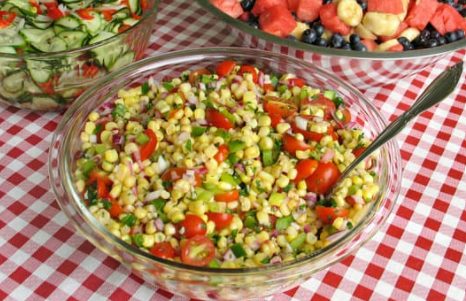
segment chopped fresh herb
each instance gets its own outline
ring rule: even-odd
[[[150,90],[150,87],[148,82],[144,82],[141,86],[141,91],[142,95],[147,95]]]
[[[207,109],[208,108],[214,108],[214,106],[211,101],[207,100],[204,100],[203,102]]]
[[[153,106],[153,102],[151,101],[149,101],[146,105],[145,107],[148,112]]]
[[[95,128],[93,132],[93,134],[97,134],[101,132],[103,128],[103,124],[102,123],[98,123]]]
[[[226,117],[232,124],[235,124],[236,120],[236,119],[233,114],[230,113],[225,107],[221,107],[219,110],[219,113]]]
[[[268,256],[266,256],[262,261],[261,259],[261,263],[266,264],[270,263],[271,258]]]
[[[136,137],[135,139],[138,144],[143,145],[147,144],[148,143],[150,139],[147,135],[143,133],[139,133]]]
[[[236,164],[236,163],[240,162],[241,159],[234,153],[229,153],[227,159],[230,163],[232,165]]]
[[[340,97],[336,97],[333,99],[334,105],[335,103],[336,108],[345,108],[346,104],[345,106],[344,100]]]
[[[233,229],[231,233],[232,239],[233,240],[235,240],[236,237],[238,232],[238,229],[234,229],[234,231]]]
[[[276,229],[279,230],[284,230],[288,228],[291,224],[293,221],[293,217],[290,215],[283,217],[277,219],[275,226]]]
[[[256,230],[258,226],[258,223],[255,217],[249,216],[247,216],[244,221],[244,226],[249,229]]]
[[[162,211],[163,211],[164,205],[165,207],[166,201],[164,199],[160,198],[157,199],[150,202],[150,204],[154,206],[157,212]]]
[[[139,247],[143,247],[143,236],[140,234],[132,234],[131,237],[132,242],[137,246]]]
[[[214,243],[215,246],[217,244],[220,237],[218,235],[210,234],[206,236]]]
[[[288,193],[290,191],[292,187],[292,183],[289,183],[288,185],[281,189],[285,192]]]
[[[111,114],[113,118],[113,119],[117,119],[119,117],[123,118],[125,113],[127,111],[125,106],[121,104],[116,104],[115,108],[113,109]]]
[[[87,200],[90,202],[96,201],[97,197],[96,183],[95,183],[92,184],[87,186]]]
[[[121,220],[122,223],[127,226],[131,227],[135,225],[136,223],[136,217],[131,213],[126,213]]]
[[[240,195],[243,196],[248,196],[249,194],[249,188],[248,188],[249,186],[243,183],[241,183],[240,186]]]
[[[169,92],[174,88],[174,85],[170,82],[162,82],[162,86]]]
[[[314,150],[310,152],[309,155],[310,158],[316,160],[316,161],[320,161],[321,157],[321,156],[320,152],[319,152],[315,150]]]
[[[112,208],[112,202],[109,201],[104,199],[102,199],[101,198],[100,203],[104,209],[109,210]]]
[[[347,228],[350,230],[354,227],[352,223],[351,222],[347,222]]]
[[[308,96],[308,91],[305,89],[301,89],[299,96],[299,99],[302,100],[308,98],[309,94]]]
[[[165,188],[169,188],[173,187],[173,183],[172,180],[166,180],[162,181],[162,186]]]
[[[188,139],[185,145],[186,150],[191,151],[192,151],[192,144],[191,139]]]
[[[258,179],[254,182],[257,189],[259,193],[261,193],[265,191],[261,186],[261,183],[259,179]]]

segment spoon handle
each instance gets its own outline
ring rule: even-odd
[[[426,110],[445,99],[456,87],[461,75],[463,68],[463,62],[461,61],[452,67],[442,72],[426,89],[419,97],[412,107],[397,118],[379,134],[377,138],[347,167],[334,187],[338,187],[340,181],[348,176],[351,171],[368,157],[376,150],[397,135],[406,125],[410,121],[415,117]]]

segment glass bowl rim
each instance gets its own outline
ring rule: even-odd
[[[76,54],[80,54],[83,52],[97,48],[105,45],[110,44],[115,41],[126,35],[130,35],[136,30],[143,25],[141,24],[146,24],[146,20],[151,18],[154,14],[158,13],[158,8],[161,0],[154,0],[154,4],[151,9],[149,9],[137,23],[121,33],[117,33],[116,35],[93,44],[85,45],[87,46],[61,51],[56,52],[36,53],[24,53],[18,54],[0,53],[0,58],[17,60],[28,59],[51,59]],[[155,27],[155,23],[151,25]]]
[[[360,222],[349,231],[327,246],[303,257],[294,260],[271,265],[266,265],[258,267],[236,268],[220,268],[198,267],[160,258],[127,243],[115,236],[95,219],[86,206],[82,205],[82,200],[73,183],[68,163],[60,151],[56,158],[53,145],[58,142],[60,149],[67,141],[67,132],[61,133],[66,124],[75,122],[84,109],[80,109],[87,99],[108,84],[115,78],[126,75],[134,76],[134,74],[163,67],[185,62],[182,58],[190,57],[194,61],[199,57],[214,55],[226,56],[233,55],[247,56],[253,58],[270,58],[286,60],[310,69],[321,75],[333,80],[351,93],[355,94],[360,101],[375,115],[383,126],[387,126],[387,121],[365,96],[354,87],[324,70],[307,62],[285,55],[272,53],[268,51],[235,47],[210,47],[176,51],[171,52],[151,57],[138,61],[104,77],[81,95],[64,114],[52,137],[49,155],[49,179],[54,193],[60,206],[69,219],[76,226],[74,221],[62,204],[60,199],[59,188],[54,184],[56,180],[63,180],[62,184],[65,188],[63,192],[87,224],[98,230],[97,234],[103,239],[111,239],[112,243],[130,254],[145,258],[153,262],[179,269],[205,273],[228,275],[251,275],[267,271],[277,271],[286,270],[295,266],[315,260],[319,261],[343,248],[357,236],[363,232],[367,222],[372,222],[379,211],[379,206],[385,202],[387,197],[380,195]],[[394,162],[398,162],[396,171],[392,176],[398,179],[394,188],[395,193],[394,198],[387,214],[377,226],[373,228],[369,234],[353,248],[341,255],[318,266],[317,270],[323,269],[351,254],[371,238],[386,221],[392,210],[399,195],[401,184],[401,158],[398,146],[393,140],[387,143],[384,147],[393,149]],[[54,159],[59,161],[56,168],[51,163]],[[58,168],[59,179],[55,179],[54,174]],[[387,164],[387,173],[390,173],[391,166]],[[63,176],[63,168],[60,163],[64,164],[65,171]],[[63,133],[62,141],[57,139]]]
[[[371,52],[351,51],[340,49],[331,48],[312,45],[279,37],[265,32],[259,29],[252,28],[245,23],[226,14],[211,4],[209,0],[196,0],[200,6],[220,20],[237,29],[243,32],[274,44],[284,46],[294,50],[299,50],[312,53],[337,57],[364,60],[364,59],[381,61],[390,60],[404,60],[433,57],[447,54],[451,52],[466,48],[466,38],[451,43],[436,47],[399,52]]]

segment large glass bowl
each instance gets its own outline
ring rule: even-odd
[[[217,18],[226,23],[231,36],[235,37],[235,44],[257,49],[267,50],[277,53],[287,54],[311,62],[317,66],[325,69],[358,88],[363,89],[395,83],[401,79],[414,75],[441,60],[452,55],[455,51],[466,48],[466,38],[443,46],[426,49],[398,52],[369,52],[351,51],[317,46],[287,39],[278,37],[247,25],[245,22],[235,19],[224,13],[211,4],[209,0],[197,0],[198,4]]]
[[[382,148],[378,156],[378,175],[376,181],[380,187],[380,193],[361,220],[351,231],[340,237],[326,247],[304,258],[295,261],[255,268],[223,269],[194,267],[158,258],[126,243],[114,236],[99,223],[88,210],[74,184],[74,156],[80,149],[80,133],[84,126],[90,112],[115,99],[118,91],[147,81],[149,76],[160,82],[168,77],[179,76],[182,71],[214,66],[227,58],[243,64],[254,65],[266,71],[278,74],[286,72],[294,73],[312,86],[334,90],[346,100],[353,115],[358,116],[356,121],[364,130],[366,137],[375,137],[386,125],[386,121],[367,99],[354,88],[326,72],[300,60],[263,51],[234,48],[212,48],[175,52],[143,60],[109,75],[84,93],[66,112],[53,137],[50,150],[49,165],[50,181],[56,197],[62,209],[79,232],[100,249],[125,265],[133,272],[147,281],[173,293],[199,299],[226,300],[237,300],[265,296],[289,289],[301,283],[317,272],[330,266],[352,253],[376,233],[387,218],[395,204],[400,189],[401,177],[400,154],[396,141],[391,141]]]
[[[109,73],[140,59],[147,48],[150,36],[154,27],[160,0],[147,0],[147,8],[141,20],[129,29],[110,38],[91,45],[67,51],[47,53],[12,54],[0,53],[0,103],[17,107],[45,111],[56,110],[66,107],[73,101],[87,88]],[[31,72],[42,72],[52,74],[52,80],[45,83],[34,80]],[[87,74],[86,67],[95,65],[100,66],[97,73]]]

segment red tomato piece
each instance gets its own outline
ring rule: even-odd
[[[342,114],[342,118],[338,120],[342,123],[345,124],[351,122],[352,118],[351,113],[347,108],[344,108],[340,110],[341,114]]]
[[[276,126],[280,123],[285,122],[285,121],[280,115],[276,114],[269,114],[269,116],[271,119],[271,125],[275,130],[276,128]]]
[[[414,27],[420,30],[424,30],[427,25],[434,14],[437,8],[438,3],[437,0],[420,0],[416,1],[412,1],[412,5],[407,15],[405,20],[406,24],[410,26],[410,27]]]
[[[244,12],[240,3],[236,0],[209,0],[211,3],[213,5],[226,14],[236,19],[237,18]]]
[[[36,0],[33,0],[29,1],[29,4],[33,5],[36,9],[36,13],[39,15],[43,14],[42,13],[41,9],[39,5]]]
[[[47,16],[55,20],[60,18],[64,16],[63,12],[58,8],[58,3],[56,2],[44,2],[46,3],[42,3],[47,7]]]
[[[288,10],[288,0],[256,0],[254,6],[251,11],[255,16],[259,16],[271,8],[277,6],[281,7],[281,9],[286,10]]]
[[[312,146],[303,141],[299,140],[291,135],[286,133],[283,136],[283,146],[284,150],[293,155],[299,150],[302,151],[308,150],[312,150],[313,148]]]
[[[207,69],[203,68],[192,71],[189,75],[189,82],[192,84],[194,84],[197,80],[200,75],[209,75],[212,73]]]
[[[114,218],[118,218],[120,214],[124,213],[123,212],[123,209],[120,204],[119,204],[117,200],[116,200],[112,197],[109,194],[108,199],[111,201],[112,205],[109,211],[110,215]]]
[[[240,69],[237,74],[241,76],[243,76],[244,73],[251,73],[252,75],[252,79],[254,83],[257,83],[258,79],[258,74],[256,69],[252,66],[246,65],[242,65],[240,68]]]
[[[224,193],[219,193],[214,195],[214,199],[219,202],[232,202],[238,200],[240,196],[239,190],[231,190],[233,191],[222,192]]]
[[[367,147],[358,147],[354,149],[353,149],[352,153],[353,153],[355,157],[359,157],[361,154]]]
[[[229,121],[227,117],[226,117],[216,110],[212,108],[207,108],[206,111],[206,119],[209,124],[218,128],[221,128],[227,130],[233,128],[233,124]]]
[[[304,85],[304,84],[303,80],[302,80],[298,78],[292,78],[288,80],[288,87],[295,87],[293,86],[303,87]]]
[[[270,8],[263,13],[259,17],[259,23],[260,27],[263,31],[282,38],[286,37],[296,28],[297,24],[290,11],[282,6],[275,6]]]
[[[104,17],[107,21],[111,21],[113,14],[117,11],[114,9],[108,9],[106,10],[101,10],[100,12]]]
[[[296,178],[292,180],[292,182],[297,183],[304,179],[305,179],[310,176],[314,173],[318,166],[318,161],[311,159],[303,159],[298,162],[296,166],[297,171],[297,175]]]
[[[222,163],[227,157],[229,153],[229,149],[227,145],[220,145],[218,148],[218,152],[214,155],[214,159],[216,160],[218,164]]]
[[[140,155],[142,161],[146,160],[146,159],[150,158],[150,157],[156,148],[157,144],[157,137],[155,133],[151,130],[150,129],[146,129],[144,133],[149,137],[149,141],[145,144],[141,146]]]
[[[194,214],[187,214],[184,220],[180,222],[181,227],[184,227],[184,233],[183,233],[186,238],[190,238],[195,236],[198,235],[205,235],[207,231],[207,227],[206,224],[203,219],[198,216]]]
[[[388,13],[393,14],[400,14],[404,12],[405,10],[402,0],[389,0],[391,1],[383,0],[367,0],[367,6],[368,4],[367,11],[370,12]]]
[[[290,123],[292,130],[294,133],[298,133],[302,134],[305,138],[311,140],[311,141],[320,142],[321,139],[326,135],[333,135],[334,132],[333,125],[329,123],[328,125],[327,132],[325,133],[319,133],[314,131],[306,130],[301,129],[296,126],[295,120],[294,120],[290,122]],[[313,117],[312,116],[300,115],[300,117],[307,119],[312,119]]]
[[[161,178],[167,191],[171,191],[173,187],[173,182],[178,180],[182,178],[188,170],[187,168],[183,168],[175,167],[167,170],[162,174]],[[194,173],[194,184],[191,184],[195,187],[199,187],[202,183],[202,179],[198,173]]]
[[[215,247],[212,241],[208,238],[204,236],[199,235],[191,238],[187,240],[181,249],[181,261],[186,264],[194,266],[205,266],[213,260],[215,256]]]
[[[215,229],[218,231],[222,230],[224,228],[228,227],[231,223],[233,219],[233,215],[232,214],[224,213],[216,213],[210,212],[205,214],[208,216],[208,220],[214,221],[215,225]]]
[[[319,162],[318,166],[312,175],[306,178],[307,190],[314,193],[319,194],[324,194],[328,193],[339,178],[340,177],[340,173],[337,167],[334,163],[330,162]]]
[[[320,10],[320,17],[322,25],[333,33],[339,33],[344,36],[348,35],[352,29],[340,19],[337,14],[337,3],[330,3],[322,6]]]
[[[176,252],[174,248],[172,247],[170,243],[166,242],[161,242],[154,244],[154,246],[150,249],[150,253],[157,257],[165,259],[172,259],[176,256]]]
[[[263,89],[265,94],[266,93],[271,92],[275,90],[274,86],[273,86],[270,84],[264,84]]]
[[[349,210],[348,209],[333,207],[325,207],[319,205],[315,207],[317,217],[324,223],[326,224],[330,224],[331,223],[338,217],[346,218],[349,214]]]
[[[331,112],[334,112],[336,109],[334,102],[330,99],[320,94],[318,98],[316,99],[304,99],[301,104],[308,104],[312,106],[321,107],[324,111],[324,119],[329,120],[333,119]]]
[[[230,75],[233,71],[236,65],[236,63],[232,61],[223,61],[216,67],[216,71],[219,76],[225,76]]]
[[[286,118],[292,115],[297,112],[298,108],[297,104],[290,100],[283,99],[278,97],[270,96],[266,96],[263,102],[264,104],[264,110],[270,115],[278,115],[281,117]]]
[[[319,11],[323,4],[323,0],[300,0],[297,8],[296,12],[298,19],[303,20],[301,21],[311,22],[315,21],[319,16]]]
[[[76,12],[79,16],[81,18],[85,20],[92,20],[94,17],[89,13],[94,9],[91,7],[87,7],[89,8],[80,9]]]

